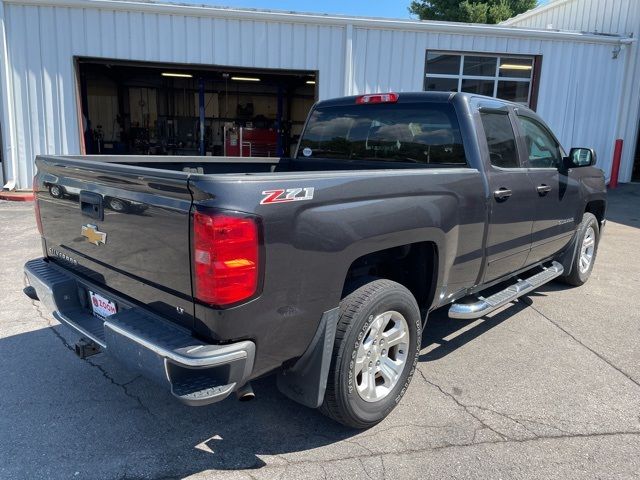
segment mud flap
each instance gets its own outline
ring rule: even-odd
[[[277,374],[277,385],[280,391],[289,398],[310,408],[317,408],[322,404],[326,388],[327,379],[330,366],[339,312],[339,308],[337,307],[324,313],[315,335],[306,351],[292,367]]]

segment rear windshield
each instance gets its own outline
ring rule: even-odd
[[[380,162],[393,162],[426,165],[462,165],[466,163],[458,122],[452,105],[431,103],[397,104],[380,104],[318,107],[313,111],[300,142],[297,158],[323,158],[353,160],[366,160]]]

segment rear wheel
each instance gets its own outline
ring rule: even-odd
[[[112,198],[108,200],[108,206],[113,210],[117,212],[122,212],[126,211],[127,207],[127,204],[123,201],[117,198]]]
[[[342,300],[333,354],[324,401],[321,410],[324,414],[345,425],[356,428],[368,428],[383,420],[399,402],[409,385],[418,359],[422,326],[419,308],[411,292],[398,283],[388,280],[374,280],[355,290]]]
[[[49,192],[52,197],[57,198],[62,198],[64,195],[64,191],[61,186],[55,185],[50,185],[49,188]]]
[[[560,279],[571,285],[580,286],[587,282],[591,274],[595,262],[599,238],[599,226],[596,217],[590,213],[584,213],[583,219],[577,231],[578,246],[572,266],[570,274]]]

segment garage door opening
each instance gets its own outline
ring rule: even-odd
[[[181,65],[131,63],[90,59],[77,59],[84,148],[86,154],[131,155],[200,155],[207,156],[270,157],[289,156],[296,145],[307,115],[317,96],[317,73],[310,71],[255,70],[220,67],[205,68]]]

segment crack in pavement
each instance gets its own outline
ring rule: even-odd
[[[433,447],[423,450],[439,450],[457,447],[464,447],[489,444],[512,443],[522,443],[531,441],[574,438],[604,437],[618,435],[640,435],[640,430],[633,430],[609,432],[601,432],[581,433],[566,431],[556,426],[525,418],[516,419],[507,414],[490,409],[482,406],[465,404],[460,401],[452,394],[443,389],[441,386],[427,379],[423,372],[419,369],[417,369],[425,382],[430,385],[436,388],[443,394],[453,400],[462,409],[481,424],[481,427],[476,429],[471,442],[457,444],[447,443],[446,445]],[[533,435],[525,438],[518,438],[510,437],[498,431],[490,426],[470,410],[474,408],[490,412],[500,416],[521,426],[528,432]],[[564,433],[557,435],[540,435],[527,428],[522,422],[524,421],[540,424],[557,430]],[[479,442],[475,442],[477,433],[485,428],[488,429],[502,438],[501,440],[490,440]]]
[[[282,469],[281,476],[285,475],[287,471],[292,467],[300,465],[311,465],[320,464],[324,465],[352,460],[359,461],[362,459],[370,459],[379,458],[381,461],[381,468],[383,475],[387,474],[383,457],[388,457],[400,455],[416,454],[458,448],[463,448],[509,444],[515,443],[520,444],[532,443],[542,441],[554,441],[587,438],[601,438],[617,436],[640,436],[640,430],[636,431],[625,431],[603,432],[583,434],[559,435],[554,435],[531,437],[519,439],[511,439],[487,441],[468,443],[449,444],[435,447],[413,448],[408,449],[402,452],[394,452],[379,454],[374,456],[360,455],[347,456],[338,458],[318,460],[299,460],[289,461],[285,466],[279,465],[265,465],[259,470],[267,472],[271,470]]]
[[[427,379],[424,373],[418,368],[415,370],[418,371],[421,376],[426,383],[431,385],[439,390],[443,394],[451,399],[470,416],[480,423],[482,427],[487,429],[491,431],[500,437],[504,440],[510,439],[510,437],[503,433],[498,431],[489,425],[473,412],[468,409],[475,406],[468,406],[459,401],[454,395],[446,391],[439,385]],[[474,432],[474,441],[475,439],[475,435],[478,431]]]
[[[558,329],[568,336],[584,348],[589,351],[612,368],[624,376],[638,387],[640,387],[640,382],[636,380],[629,374],[617,366],[603,355],[593,349],[584,343],[540,310],[533,305],[533,300],[528,297],[522,297],[523,302]]]
[[[433,386],[446,396],[450,398],[467,413],[481,424],[480,428],[475,429],[470,445],[485,443],[491,442],[476,442],[477,434],[484,429],[490,430],[504,439],[496,442],[514,441],[514,442],[538,438],[559,438],[577,436],[588,436],[592,434],[588,433],[579,433],[574,431],[566,430],[555,425],[544,422],[538,419],[533,419],[518,415],[508,414],[475,404],[466,404],[457,399],[452,393],[445,391],[442,387],[427,379],[423,372],[417,369],[425,382]],[[477,415],[473,413],[470,409],[476,409],[494,414],[514,423],[522,427],[530,436],[526,438],[514,438],[500,432],[490,426]],[[562,433],[559,435],[541,435],[532,430],[522,422],[531,423],[550,428]],[[633,430],[626,433],[640,433],[640,430]],[[455,446],[455,444],[450,444],[450,446]],[[442,447],[433,447],[436,449]]]
[[[142,376],[139,375],[124,383],[117,382],[106,370],[103,366],[94,362],[89,358],[84,358],[83,361],[99,370],[104,378],[108,380],[112,384],[120,388],[126,396],[133,400],[146,412],[153,417],[157,416],[150,410],[148,406],[143,403],[140,397],[130,392],[127,387]],[[36,310],[38,315],[47,325],[50,331],[59,339],[63,346],[75,354],[75,350],[60,333],[56,330],[55,325],[52,325],[50,319],[44,315],[37,301],[31,300],[31,304]]]
[[[387,477],[386,466],[384,462],[384,455],[380,455],[380,458],[382,470],[382,480],[386,480]]]

